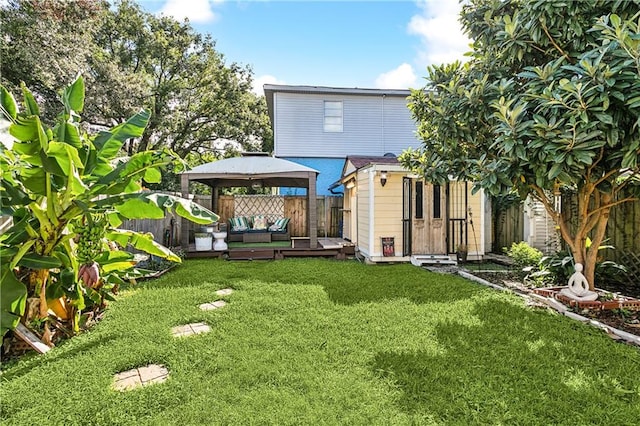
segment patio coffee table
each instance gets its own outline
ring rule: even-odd
[[[270,243],[271,241],[271,233],[269,232],[264,232],[250,233],[248,232],[243,234],[243,242],[246,243],[254,243],[261,242]]]

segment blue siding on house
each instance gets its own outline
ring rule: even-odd
[[[322,196],[328,196],[335,195],[328,190],[329,186],[340,179],[345,160],[344,158],[340,159],[336,158],[312,158],[290,157],[284,157],[283,159],[297,163],[317,170],[320,172],[317,179],[317,195]],[[294,188],[284,187],[279,189],[280,195],[306,195],[306,188]],[[343,192],[342,186],[333,189],[337,192]]]

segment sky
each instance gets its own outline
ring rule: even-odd
[[[261,95],[263,83],[274,84],[395,89],[418,88],[424,86],[427,65],[464,60],[463,53],[469,50],[469,41],[463,33],[457,20],[460,7],[458,0],[333,1],[291,1],[151,0],[136,0],[147,12],[172,16],[181,21],[186,18],[197,31],[210,34],[216,42],[216,49],[224,55],[228,65],[232,62],[251,67],[254,79],[254,92]]]

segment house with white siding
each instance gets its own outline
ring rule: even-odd
[[[406,149],[421,147],[421,142],[416,136],[416,124],[407,105],[410,90],[394,90],[275,85],[266,84],[264,90],[274,134],[274,156],[307,166],[320,171],[316,187],[318,195],[344,195],[343,237],[355,243],[359,253],[369,262],[417,261],[421,254],[441,262],[464,245],[471,258],[481,258],[491,242],[489,205],[482,191],[472,195],[471,185],[464,182],[452,182],[443,187],[430,184],[402,167],[396,157]],[[302,195],[299,188],[281,188],[282,195]]]

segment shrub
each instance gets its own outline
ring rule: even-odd
[[[513,243],[510,249],[505,253],[514,261],[517,266],[522,268],[527,267],[537,267],[544,254],[539,250],[530,246],[528,243],[524,242],[519,243]]]
[[[547,284],[566,285],[570,277],[575,271],[575,263],[571,253],[566,251],[560,251],[550,256],[546,256],[541,259],[540,264],[541,275],[548,275],[545,279]],[[626,270],[624,266],[614,262],[603,260],[599,258],[596,264],[595,276],[596,282],[602,284],[606,283],[615,285],[623,283],[624,277]],[[603,246],[598,249],[614,248],[610,246]]]

